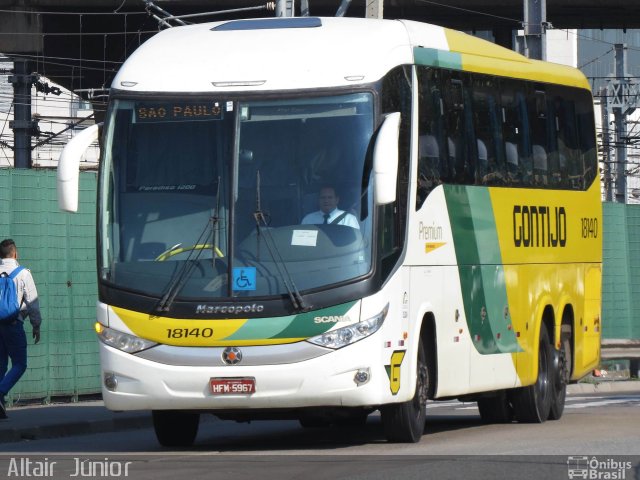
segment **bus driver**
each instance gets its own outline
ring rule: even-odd
[[[301,224],[332,224],[343,225],[359,229],[359,224],[356,218],[353,214],[344,211],[337,208],[339,201],[339,197],[333,187],[329,186],[325,186],[320,189],[318,200],[319,210],[308,214],[302,220]]]

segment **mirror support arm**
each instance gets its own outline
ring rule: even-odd
[[[60,210],[71,212],[77,212],[78,206],[79,170],[81,159],[91,144],[97,140],[102,123],[98,123],[86,128],[65,145],[60,156],[57,171],[57,183],[58,203]]]

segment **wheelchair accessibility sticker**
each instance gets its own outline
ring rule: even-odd
[[[237,267],[233,269],[233,290],[238,291],[247,291],[256,290],[256,267]]]

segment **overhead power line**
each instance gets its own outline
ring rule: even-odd
[[[38,15],[69,16],[75,16],[82,15],[89,16],[122,15],[120,16],[137,15],[147,15],[147,12],[143,11],[127,11],[123,12],[113,11],[98,12],[94,11],[73,12],[63,11],[48,11],[26,10],[8,10],[0,9],[0,13],[13,14]]]

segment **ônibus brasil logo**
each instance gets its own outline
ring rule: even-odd
[[[568,479],[607,480],[627,480],[626,472],[632,468],[632,462],[609,458],[603,459],[592,456],[569,456],[567,460],[568,474]]]

